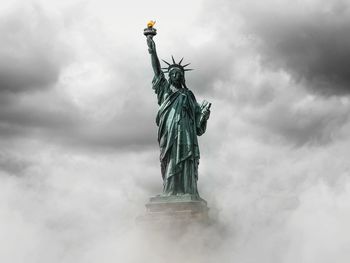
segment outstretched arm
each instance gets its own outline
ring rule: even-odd
[[[155,43],[153,40],[151,35],[149,35],[148,37],[147,35],[147,40],[148,50],[151,55],[151,60],[154,73],[157,76],[159,76],[161,72],[161,68],[159,60],[157,55]]]

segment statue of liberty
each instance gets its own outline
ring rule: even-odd
[[[182,65],[182,58],[177,64],[172,56],[172,64],[163,60],[166,64],[166,68],[161,68],[157,54],[153,36],[156,35],[156,31],[153,27],[154,22],[150,22],[144,32],[147,38],[148,49],[151,56],[151,60],[154,73],[152,84],[153,89],[157,96],[159,108],[156,119],[156,123],[158,127],[158,139],[160,150],[160,154],[161,172],[163,180],[163,191],[162,196],[179,196],[187,194],[195,198],[200,198],[197,187],[198,173],[198,167],[200,154],[197,137],[205,133],[208,119],[210,115],[210,108],[211,104],[205,101],[199,106],[194,95],[188,88],[185,81],[185,72],[192,69],[185,69],[190,64]],[[164,73],[169,74],[169,79],[167,80]],[[166,69],[163,73],[162,69]]]

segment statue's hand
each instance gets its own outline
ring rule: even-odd
[[[204,100],[201,105],[201,107],[200,105],[201,111],[202,119],[207,120],[208,120],[210,115],[210,111],[211,103],[210,103],[205,100]]]
[[[202,115],[204,120],[208,120],[210,116],[210,109],[208,108],[204,108],[202,112]]]
[[[152,38],[152,36],[148,36],[147,38],[147,42],[149,53],[151,54],[156,52],[155,43]]]

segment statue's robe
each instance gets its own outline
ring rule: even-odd
[[[154,77],[152,84],[154,90],[157,95],[159,108],[156,120],[158,127],[158,139],[160,150],[161,171],[164,183],[163,194],[166,195],[191,194],[199,197],[197,188],[198,172],[198,167],[200,156],[197,137],[203,134],[206,128],[206,120],[201,119],[201,109],[197,102],[195,97],[191,91],[186,88],[177,90],[172,88],[162,72],[160,75]]]

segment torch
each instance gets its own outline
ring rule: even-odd
[[[144,29],[144,34],[148,39],[148,37],[153,38],[153,35],[154,37],[157,33],[157,30],[153,27],[155,23],[155,21],[152,21],[152,20],[147,23],[147,28]]]

